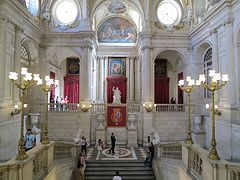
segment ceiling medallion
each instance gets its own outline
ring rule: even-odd
[[[108,12],[112,13],[113,14],[120,14],[125,13],[127,8],[123,3],[118,1],[113,1],[115,2],[111,2],[108,7]]]

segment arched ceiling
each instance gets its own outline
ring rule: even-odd
[[[93,29],[97,29],[97,28],[102,21],[111,17],[123,17],[133,22],[137,28],[138,31],[141,31],[142,26],[141,28],[143,17],[143,13],[141,4],[138,0],[138,5],[134,4],[135,1],[123,0],[107,0],[103,1],[97,2],[95,4],[91,4],[92,8],[91,18],[93,19]]]

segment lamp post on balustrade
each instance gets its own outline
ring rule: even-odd
[[[41,82],[40,87],[46,94],[46,98],[45,102],[46,106],[45,111],[45,125],[42,138],[42,144],[49,144],[48,131],[48,94],[51,90],[53,88],[57,87],[58,83],[58,80],[50,79],[49,76],[45,76],[45,83],[44,85],[42,79]]]
[[[33,78],[32,75],[32,73],[29,73],[27,68],[21,68],[21,71],[20,78],[18,77],[18,73],[14,72],[10,72],[9,77],[9,78],[13,84],[17,86],[21,91],[22,94],[21,99],[21,123],[20,138],[18,146],[18,154],[16,158],[16,160],[23,160],[27,158],[28,157],[25,150],[24,143],[25,145],[24,138],[24,108],[26,108],[26,104],[24,104],[25,96],[26,91],[36,84],[39,85],[39,82],[42,80],[39,78],[39,74],[33,74]]]
[[[195,80],[190,78],[192,77],[191,76],[187,76],[186,78],[187,84],[188,85],[184,86],[184,80],[179,80],[178,86],[184,91],[187,93],[188,97],[188,124],[187,137],[185,141],[186,144],[194,144],[194,143],[192,139],[191,121],[190,116],[190,93],[192,92],[193,88],[193,87],[195,84]]]
[[[196,81],[196,85],[200,85],[207,89],[211,91],[212,99],[212,106],[211,110],[212,116],[212,133],[211,148],[209,154],[209,159],[214,160],[218,160],[220,159],[218,155],[216,147],[217,145],[215,135],[215,112],[214,97],[215,91],[220,89],[226,84],[229,79],[228,75],[223,73],[222,78],[220,73],[215,73],[215,70],[210,70],[209,73],[209,77],[211,78],[211,82],[206,82],[205,74],[199,75],[199,80]]]

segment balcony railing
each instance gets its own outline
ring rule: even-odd
[[[155,108],[155,112],[185,112],[185,105],[183,104],[156,104]]]
[[[48,103],[48,110],[54,112],[80,112],[80,108],[79,108],[77,103]],[[158,113],[166,113],[181,112],[185,112],[185,105],[183,104],[156,104],[156,105],[153,110],[153,112]],[[90,110],[91,113],[101,113],[105,112],[106,106],[107,105],[103,103],[101,104],[92,103],[92,107]],[[129,103],[128,105],[127,103],[128,111],[129,112],[133,113],[137,112],[141,112],[143,110],[142,105],[143,104],[137,103]],[[37,107],[37,111],[40,113],[45,111],[45,104],[38,104]]]

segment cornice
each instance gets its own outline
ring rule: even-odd
[[[217,5],[207,12],[206,16],[203,19],[201,23],[200,23],[195,27],[193,29],[190,33],[189,36],[191,38],[208,26],[209,28],[210,23],[214,18],[218,16],[218,14],[222,14],[220,12],[224,11],[225,9],[226,8],[231,5],[231,1],[230,0],[226,0],[224,1],[220,1]],[[230,20],[227,19],[233,19],[228,17],[224,22],[219,24],[213,25],[211,26],[215,29],[217,29],[223,25]]]

